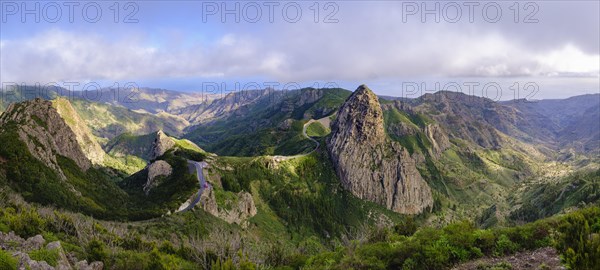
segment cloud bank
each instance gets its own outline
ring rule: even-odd
[[[598,9],[592,10],[584,3],[575,8],[565,3],[540,4],[539,23],[527,25],[504,22],[491,24],[461,22],[457,24],[413,21],[402,23],[402,6],[387,3],[368,6],[361,2],[340,6],[339,22],[331,24],[304,22],[299,23],[247,24],[219,25],[212,39],[186,40],[186,36],[193,36],[198,33],[183,31],[183,42],[156,42],[148,34],[120,37],[57,27],[38,31],[29,35],[16,37],[4,36],[0,44],[2,81],[31,83],[38,82],[109,80],[140,80],[156,78],[191,78],[206,79],[258,77],[281,81],[341,80],[346,81],[380,80],[419,77],[461,78],[472,77],[495,78],[518,77],[545,78],[598,78],[600,73],[600,55],[598,47]]]

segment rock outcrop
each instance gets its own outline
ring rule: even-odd
[[[225,209],[217,204],[213,188],[207,188],[201,196],[200,202],[198,205],[202,207],[207,212],[229,223],[235,223],[244,226],[247,219],[257,214],[257,209],[255,205],[251,194],[247,192],[239,192],[235,201],[226,201],[225,203],[231,205],[230,209]]]
[[[20,140],[26,144],[30,153],[49,167],[57,172],[61,178],[66,179],[57,161],[57,154],[66,157],[74,161],[81,170],[85,171],[91,167],[91,163],[82,150],[77,140],[77,136],[65,122],[61,116],[53,106],[51,102],[37,98],[37,99],[27,101],[20,103],[14,103],[10,105],[0,118],[0,127],[4,128],[12,124],[19,136]]]
[[[338,115],[332,126],[332,134],[326,144],[336,170],[343,186],[357,197],[377,203],[399,213],[408,214],[417,214],[432,206],[433,202],[431,190],[416,168],[415,162],[410,156],[407,150],[397,143],[388,139],[384,129],[383,113],[377,97],[369,88],[362,84],[348,99],[339,110]]]
[[[439,157],[446,149],[450,147],[450,142],[448,137],[446,133],[442,129],[439,125],[435,124],[428,124],[424,129],[424,133],[432,144],[431,150],[431,154],[434,156]]]
[[[147,181],[143,188],[146,195],[148,195],[151,189],[161,184],[154,180],[160,176],[170,176],[172,172],[172,168],[170,164],[163,160],[157,160],[151,164],[147,167],[148,173]]]
[[[159,130],[156,135],[155,141],[153,143],[151,160],[155,159],[161,156],[167,152],[169,150],[175,146],[175,141],[164,133],[162,130]]]
[[[72,269],[81,270],[101,270],[105,267],[102,262],[93,262],[88,264],[86,260],[80,261],[72,254],[67,254],[63,248],[60,241],[56,241],[49,243],[44,247],[46,241],[40,234],[29,238],[26,240],[12,232],[5,234],[0,231],[0,249],[5,250],[12,254],[18,261],[18,269],[56,270],[68,270]],[[53,267],[44,261],[38,261],[31,259],[28,253],[39,249],[45,249],[49,251],[55,250],[58,255],[56,267]]]

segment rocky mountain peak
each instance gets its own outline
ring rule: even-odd
[[[383,112],[379,103],[378,98],[367,86],[363,84],[356,89],[356,90],[340,108],[337,119],[333,125],[334,131],[341,137],[352,138],[359,142],[383,143],[385,139],[385,134],[383,122]]]
[[[361,85],[347,100],[338,111],[338,116],[333,124],[332,134],[326,144],[336,171],[344,187],[357,197],[377,203],[397,212],[407,214],[415,214],[420,213],[433,205],[431,190],[416,168],[415,162],[406,150],[398,144],[387,139],[384,127],[383,113],[377,97],[366,85]]]
[[[160,130],[156,132],[156,137],[153,143],[151,160],[155,159],[161,156],[167,152],[169,150],[175,146],[175,141],[167,135],[161,130]]]
[[[57,110],[53,107],[52,102],[38,98],[24,102],[11,104],[0,118],[0,127],[5,128],[7,127],[14,128],[19,137],[27,146],[30,153],[35,157],[57,172],[64,179],[66,179],[57,161],[56,155],[60,155],[68,158],[74,161],[81,170],[87,170],[91,165],[90,161],[86,156],[80,147],[76,135],[66,123]]]

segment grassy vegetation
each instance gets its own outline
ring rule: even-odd
[[[558,213],[564,209],[594,203],[600,200],[600,170],[592,171],[577,171],[566,176],[554,183],[543,183],[533,184],[527,187],[523,195],[515,203],[521,205],[516,210],[512,211],[510,215],[511,219],[519,221],[531,221],[550,216]]]
[[[320,237],[337,237],[342,233],[357,227],[362,226],[364,222],[373,223],[381,214],[393,220],[397,220],[400,216],[377,205],[357,199],[342,188],[333,169],[326,152],[321,150],[306,156],[284,161],[274,166],[269,158],[240,159],[231,157],[225,158],[219,158],[212,174],[219,174],[223,190],[234,192],[245,191],[253,193],[260,214],[249,221],[258,226],[279,227],[272,222],[278,223],[282,222],[284,228],[288,232],[302,237],[316,235]]]
[[[280,131],[275,128],[268,128],[254,133],[233,135],[214,144],[200,144],[209,151],[214,152],[220,155],[231,156],[249,156],[272,155],[293,155],[309,151],[314,147],[314,143],[307,139],[302,134],[302,126],[300,121],[296,121],[288,131]]]
[[[144,135],[136,135],[129,133],[124,133],[109,141],[103,148],[109,155],[117,157],[126,156],[130,155],[138,157],[144,160],[148,161],[151,157],[152,144],[156,137],[156,133],[152,133]]]
[[[104,169],[100,168],[91,168],[84,172],[71,160],[61,156],[57,156],[57,161],[66,178],[62,180],[58,173],[48,167],[30,154],[26,146],[19,138],[13,123],[3,126],[0,138],[6,145],[0,148],[0,158],[3,162],[0,172],[0,183],[7,185],[22,195],[26,200],[47,205],[54,205],[58,207],[87,214],[102,219],[122,220],[129,219],[135,220],[152,218],[163,215],[170,210],[177,209],[180,203],[184,201],[197,190],[197,180],[195,175],[189,173],[187,159],[202,161],[205,157],[205,152],[201,153],[191,149],[189,144],[184,141],[179,141],[175,150],[167,153],[162,158],[173,166],[173,174],[147,196],[143,195],[142,187],[146,183],[147,175],[145,171],[140,172],[121,182],[122,189],[111,178],[112,174]]]
[[[330,129],[324,126],[319,122],[315,121],[308,125],[306,130],[306,134],[310,137],[323,137],[328,135],[331,131]]]
[[[531,250],[548,246],[555,246],[563,255],[564,261],[570,269],[592,269],[597,266],[600,255],[600,237],[596,237],[600,230],[600,208],[593,207],[564,216],[543,220],[517,227],[486,230],[477,229],[472,223],[465,221],[451,224],[441,229],[421,228],[415,234],[408,236],[398,233],[398,227],[395,231],[385,230],[378,232],[372,240],[365,243],[355,243],[331,252],[325,252],[310,258],[306,261],[306,269],[419,269],[447,269],[456,264],[484,256],[502,256],[525,250]]]
[[[30,154],[26,146],[19,138],[13,123],[3,127],[3,131],[0,135],[0,140],[3,141],[4,146],[0,148],[0,156],[6,161],[0,174],[0,181],[7,184],[20,193],[28,200],[45,204],[52,204],[76,211],[102,216],[106,216],[106,209],[120,208],[118,206],[122,198],[118,188],[112,184],[99,170],[92,168],[85,174],[79,171],[78,167],[71,161],[64,158],[59,158],[59,163],[68,177],[70,185],[80,187],[84,191],[83,196],[76,196],[60,178],[57,173]],[[101,196],[97,191],[91,191],[88,179],[95,182],[110,200],[100,202],[93,200]],[[110,206],[103,203],[114,203]]]
[[[237,205],[237,201],[238,197],[237,197],[236,193],[233,192],[220,189],[216,188],[218,189],[215,189],[215,196],[216,202],[219,207],[228,211],[232,209],[234,205]]]
[[[412,154],[416,152],[426,154],[431,147],[431,143],[422,130],[428,124],[433,123],[433,121],[419,114],[409,114],[394,108],[389,108],[384,111],[384,122],[388,136],[393,140],[398,142]]]
[[[300,109],[295,111],[293,115],[295,119],[303,119],[304,115],[308,115],[310,119],[311,118],[315,119],[319,119],[328,115],[330,111],[337,110],[347,99],[353,92],[343,89],[339,88],[330,88],[325,90],[323,97],[313,104],[309,104],[305,110]]]
[[[547,246],[555,247],[562,255],[563,262],[571,269],[593,269],[600,257],[600,208],[592,207],[515,227],[479,229],[473,223],[466,221],[455,222],[441,228],[421,227],[412,219],[397,219],[392,227],[360,227],[338,237],[332,234],[329,238],[305,235],[278,237],[284,231],[291,230],[279,222],[263,211],[252,219],[252,225],[246,229],[224,223],[202,211],[185,213],[141,223],[100,222],[85,216],[39,208],[11,199],[0,201],[0,224],[6,224],[8,230],[24,237],[41,234],[49,241],[60,240],[64,249],[78,258],[90,261],[100,260],[110,269],[219,269],[225,265],[235,268],[321,269],[448,269],[456,264],[485,256],[503,256]],[[30,252],[33,259],[43,259],[52,264],[56,255],[44,249]],[[0,251],[0,266],[8,265],[9,269],[14,269],[15,260],[4,251]],[[277,235],[265,236],[272,230]],[[3,189],[0,196],[7,195]]]
[[[58,263],[60,253],[59,255],[58,249],[55,249],[51,250],[44,248],[40,248],[42,249],[32,251],[30,252],[29,253],[30,258],[37,261],[43,261],[47,262],[50,266],[56,267]]]
[[[143,169],[147,165],[147,161],[139,157],[132,155],[112,155],[108,154],[105,158],[103,163],[105,167],[114,169],[119,173],[116,173],[122,177],[128,176]]]
[[[172,174],[166,177],[162,176],[154,180],[160,184],[146,195],[142,188],[147,181],[148,175],[147,170],[143,170],[120,182],[119,186],[125,190],[129,196],[129,219],[140,220],[156,217],[178,208],[182,202],[186,200],[198,190],[198,181],[195,174],[191,174],[189,169],[188,160],[203,161],[206,155],[186,148],[177,147],[168,151],[162,156],[157,158],[157,160],[165,160],[172,168]]]
[[[5,251],[0,249],[0,269],[17,269],[17,264],[18,262],[16,258],[13,258],[11,254]]]

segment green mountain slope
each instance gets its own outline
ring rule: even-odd
[[[302,136],[302,120],[317,119],[333,114],[351,93],[341,89],[315,89],[309,88],[295,91],[275,91],[264,95],[253,102],[236,109],[232,115],[204,124],[191,128],[185,136],[206,150],[222,155],[246,156],[267,155],[291,155],[311,150],[313,143]]]
[[[168,116],[137,113],[123,107],[119,107],[82,100],[76,99],[71,101],[78,114],[85,121],[92,131],[98,138],[101,144],[105,144],[111,139],[123,133],[129,133],[139,135],[147,134],[159,130],[163,130],[169,134],[180,135],[182,130],[186,125],[185,121],[172,116]]]
[[[38,99],[33,101],[13,105],[1,116],[0,136],[4,143],[0,150],[2,165],[0,176],[5,183],[28,200],[45,204],[51,204],[75,211],[86,213],[105,218],[110,217],[119,218],[118,212],[123,209],[126,196],[111,180],[108,171],[101,168],[90,167],[89,162],[79,148],[77,143],[74,139],[75,135],[68,127],[50,103]],[[42,127],[44,136],[37,132]],[[35,149],[33,154],[31,149]]]
[[[559,155],[543,132],[531,133],[521,122],[527,116],[511,107],[482,98],[453,93],[440,92],[412,100],[382,101],[386,131],[389,137],[406,147],[416,161],[421,174],[433,189],[436,199],[437,213],[428,220],[434,223],[465,218],[476,220],[484,226],[510,223],[519,215],[510,213],[529,197],[518,191],[524,183],[539,183],[540,187],[549,188],[553,183],[544,179],[543,175],[554,170],[553,164]],[[588,163],[575,159],[567,160],[567,170],[575,170]],[[557,203],[553,214],[570,205]],[[546,200],[542,204],[550,204]],[[533,190],[530,194],[537,194]]]
[[[152,152],[152,143],[156,138],[156,134],[152,133],[144,135],[137,136],[129,133],[124,133],[114,138],[108,142],[104,148],[106,152],[114,156],[119,157],[130,155],[135,156],[147,161],[151,160]]]
[[[59,207],[105,219],[146,219],[162,215],[175,208],[197,190],[197,181],[195,175],[188,173],[187,159],[199,160],[205,156],[203,151],[184,140],[177,141],[176,146],[165,158],[174,165],[173,174],[164,185],[160,185],[155,189],[161,199],[138,196],[129,189],[122,190],[115,182],[120,178],[102,163],[93,165],[87,158],[78,141],[78,137],[70,127],[77,127],[76,123],[66,124],[80,118],[75,112],[61,114],[54,106],[58,106],[59,110],[64,110],[65,104],[54,105],[50,102],[39,99],[19,103],[14,103],[0,118],[0,136],[6,144],[0,150],[0,178],[3,183],[23,196],[26,200]],[[73,118],[62,119],[65,115]],[[140,192],[143,185],[138,185]],[[69,101],[57,100],[64,103]]]

